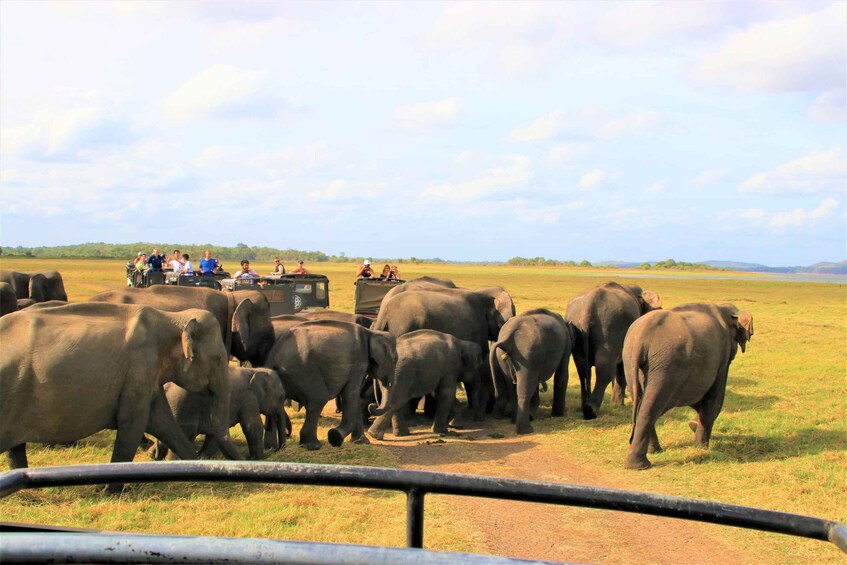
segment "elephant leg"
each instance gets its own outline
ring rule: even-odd
[[[655,428],[655,423],[660,415],[664,412],[664,405],[656,399],[650,390],[646,389],[638,404],[633,406],[633,426],[630,441],[630,449],[625,464],[626,469],[642,470],[650,468],[652,464],[646,457],[651,444],[658,447],[658,439]]]
[[[698,409],[698,424],[695,431],[695,440],[698,445],[708,449],[714,423],[722,407],[724,390],[722,386],[720,391],[716,391],[716,382],[709,391],[705,395]]]
[[[338,415],[338,413],[342,413],[342,409],[343,403],[341,395],[339,395],[335,397],[335,404],[336,408],[335,411]]]
[[[461,429],[465,427],[465,424],[462,418],[462,413],[461,404],[455,398],[455,391],[451,405],[451,409],[448,418],[448,427],[456,428],[457,429]]]
[[[567,388],[569,379],[568,367],[569,357],[564,357],[560,363],[554,375],[553,382],[553,393],[552,416],[557,417],[561,417],[565,415],[565,404]]]
[[[352,435],[352,440],[361,443],[368,443],[368,440],[364,437],[362,421],[362,415],[358,413],[360,409],[359,398],[359,392],[361,383],[353,383],[352,380],[346,383],[341,392],[343,405],[341,423],[336,427],[329,430],[328,437],[329,443],[336,448],[342,445],[347,435]]]
[[[589,419],[585,414],[585,407],[589,401],[591,386],[591,367],[588,360],[581,352],[581,348],[578,347],[573,350],[573,358],[577,371],[580,382],[581,405],[583,406],[584,418]]]
[[[279,441],[277,440],[279,433],[277,426],[274,419],[269,417],[266,417],[264,428],[264,449],[269,450],[267,449],[277,450],[280,448]]]
[[[626,380],[623,363],[622,361],[617,364],[615,377],[613,384],[612,403],[614,404],[623,406],[624,404],[626,393]]]
[[[392,418],[392,432],[395,437],[400,437],[409,436],[410,432],[405,414],[403,410],[396,410]]]
[[[249,460],[259,460],[264,459],[264,428],[258,410],[258,405],[255,412],[243,413],[239,414],[239,421],[248,444]]]
[[[455,401],[456,387],[455,382],[444,382],[449,379],[442,379],[438,391],[438,402],[436,412],[434,416],[433,432],[445,435],[448,431],[448,420],[453,405]]]
[[[393,410],[389,409],[385,414],[376,417],[368,430],[369,434],[376,439],[383,440],[385,432],[389,425],[394,412]]]
[[[10,469],[28,468],[28,464],[26,452],[26,444],[22,443],[11,448],[7,453],[7,457]]]
[[[528,374],[525,370],[520,370],[517,376],[517,386],[516,384],[517,401],[515,418],[516,432],[519,434],[525,434],[532,433],[534,430],[530,422],[531,412],[532,396],[538,394],[538,385],[537,378]]]
[[[660,453],[663,451],[659,441],[655,426],[655,425],[651,426],[650,433],[648,441],[648,447],[647,451],[649,454]]]
[[[317,437],[317,430],[320,414],[327,401],[319,402],[312,400],[306,402],[306,415],[300,431],[300,436],[299,441],[300,445],[310,451],[320,449],[321,443]]]
[[[434,417],[437,411],[438,405],[438,397],[430,393],[424,396],[424,414],[428,420]]]
[[[151,407],[146,431],[164,443],[181,459],[196,459],[198,455],[193,445],[174,417],[167,402],[164,392],[160,390],[155,393]]]
[[[616,373],[616,364],[602,358],[598,355],[595,370],[596,375],[594,388],[590,395],[587,403],[583,405],[584,419],[594,419],[598,417],[600,408],[608,385],[615,379]]]
[[[205,434],[203,443],[198,453],[199,457],[202,459],[210,459],[218,453],[219,449],[218,443],[213,434]]]
[[[154,460],[159,461],[163,460],[168,456],[169,451],[168,447],[161,441],[157,440],[147,451],[149,457]]]

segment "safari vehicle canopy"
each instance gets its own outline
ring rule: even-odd
[[[371,279],[361,278],[355,281],[355,313],[375,318],[378,314],[384,296],[393,288],[405,282],[404,280],[396,279],[381,279],[377,278]]]
[[[297,313],[305,309],[324,308],[329,308],[329,281],[326,276],[317,274],[286,274],[266,276],[258,278],[226,279],[222,281],[223,291],[236,292],[243,290],[258,290],[264,294],[270,303],[270,312],[271,316]]]

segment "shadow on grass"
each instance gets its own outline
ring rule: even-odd
[[[784,437],[743,434],[714,434],[712,438],[711,449],[698,449],[695,454],[687,453],[683,460],[654,461],[657,467],[724,462],[741,463],[779,461],[793,458],[819,454],[825,451],[847,451],[847,442],[843,433],[838,431],[808,428]],[[675,446],[666,446],[666,454],[673,456]],[[694,447],[693,433],[691,439],[691,447]],[[681,443],[677,447],[684,447]]]

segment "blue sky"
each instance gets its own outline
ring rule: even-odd
[[[847,4],[843,2],[455,2],[398,3],[258,2],[4,2],[0,6],[0,243],[5,246],[137,241],[265,245],[355,256],[434,257],[455,260],[504,260],[517,255],[580,260],[738,260],[780,266],[844,260],[847,255],[847,75]]]

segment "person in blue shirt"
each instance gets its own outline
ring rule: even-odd
[[[162,271],[165,260],[164,256],[161,255],[158,248],[154,248],[151,255],[147,260],[147,264],[151,271]]]
[[[217,259],[213,258],[210,250],[206,250],[204,253],[204,258],[200,262],[200,269],[203,275],[210,276],[214,274],[218,267],[218,263]]]

